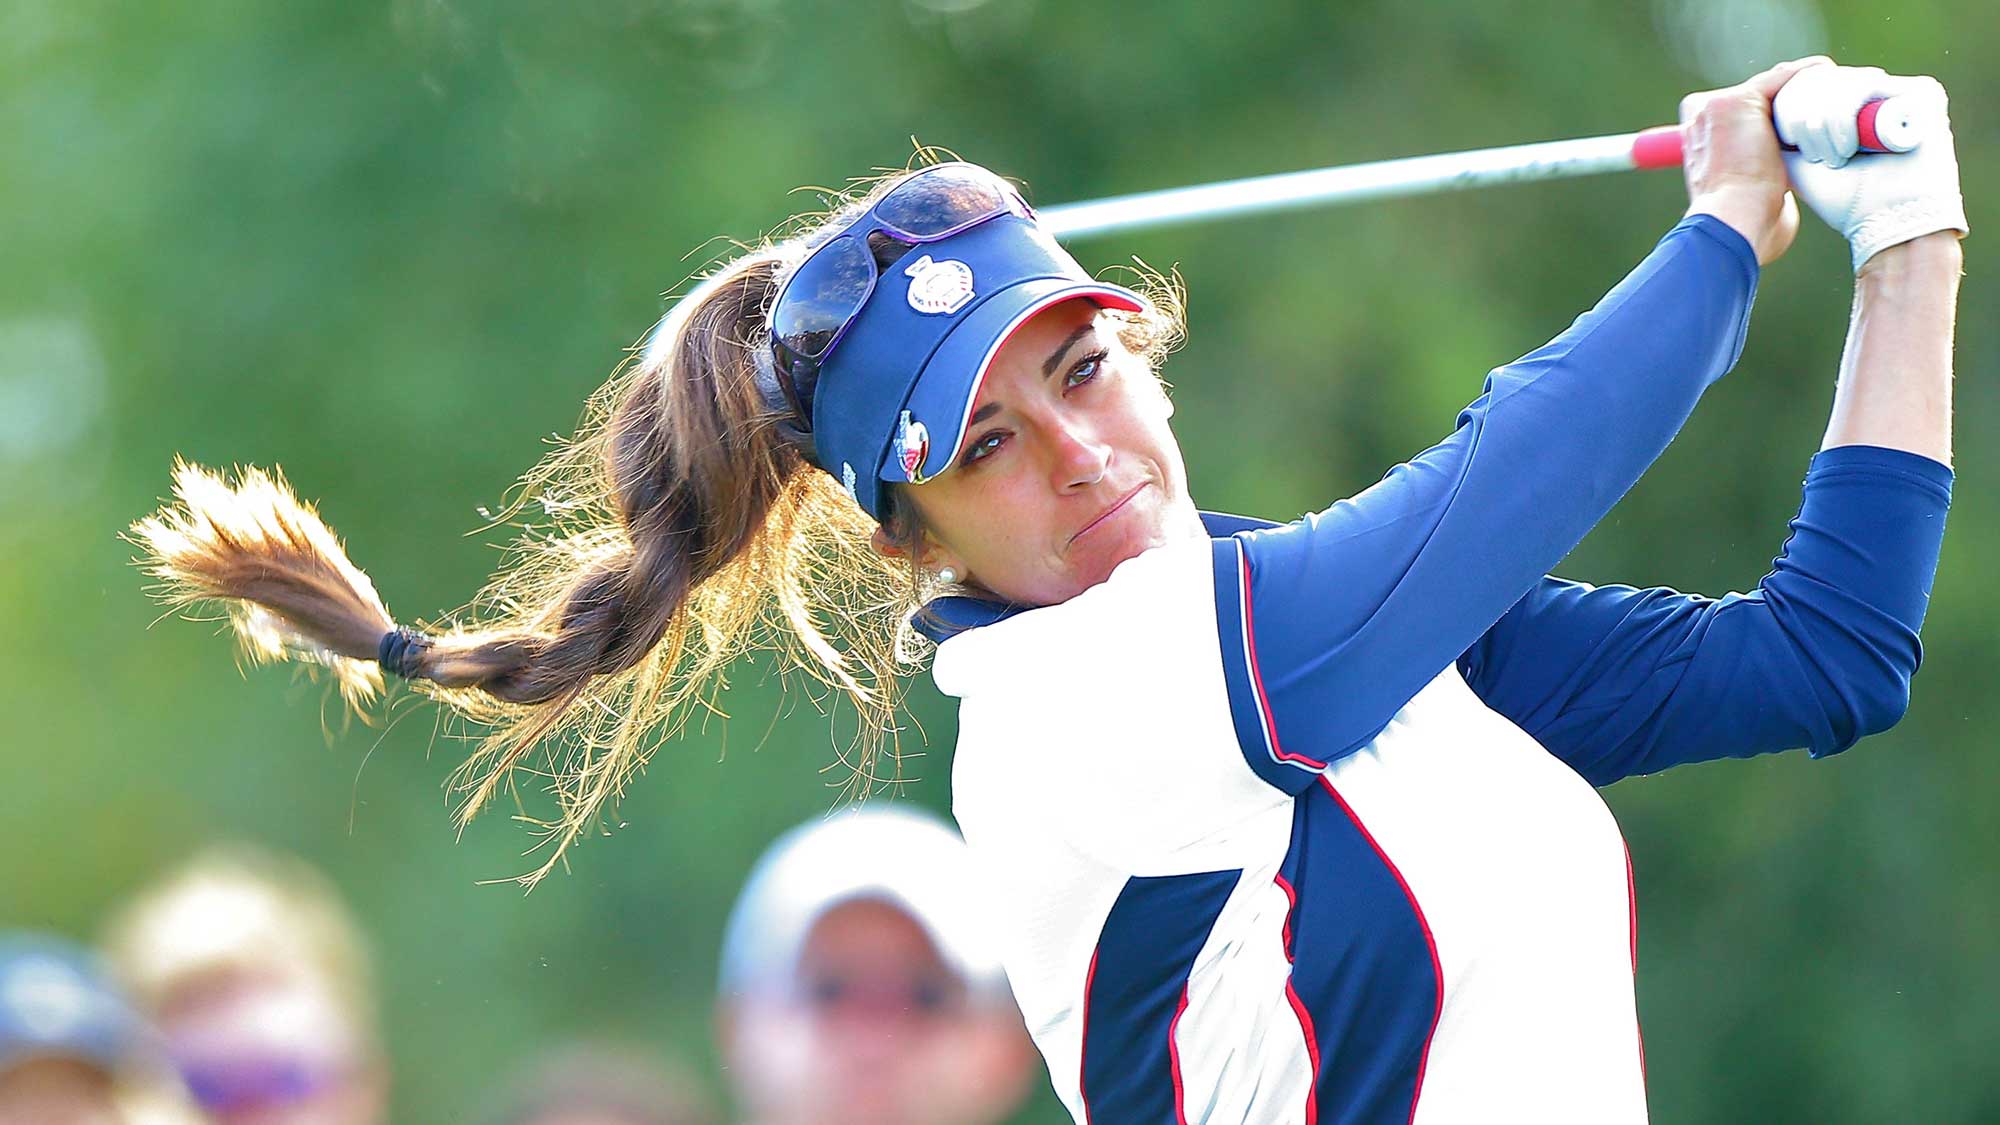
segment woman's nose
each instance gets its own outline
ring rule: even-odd
[[[1072,420],[1062,420],[1052,424],[1052,444],[1055,455],[1055,486],[1060,491],[1069,491],[1091,486],[1103,479],[1111,457],[1111,447],[1099,439],[1093,430]]]

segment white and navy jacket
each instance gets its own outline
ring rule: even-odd
[[[1698,216],[1677,226],[1634,273],[1555,342],[1493,373],[1450,437],[1361,494],[1288,525],[1208,515],[1209,536],[1150,550],[1066,604],[1023,611],[957,598],[934,603],[919,623],[940,640],[934,679],[960,702],[953,810],[978,862],[1010,982],[1059,1093],[1077,1121],[1111,1125],[1187,1122],[1642,1122],[1647,1114],[1634,996],[1636,914],[1623,838],[1593,786],[1683,762],[1801,747],[1823,757],[1897,721],[1906,705],[1953,477],[1943,464],[1875,446],[1827,449],[1813,459],[1784,554],[1754,592],[1715,600],[1666,590],[1584,586],[1545,575],[1635,482],[1739,353],[1758,273],[1750,247],[1719,220]]]

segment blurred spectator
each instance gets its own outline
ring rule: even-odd
[[[107,943],[111,964],[163,1035],[165,1047],[196,1102],[220,1125],[377,1125],[386,1120],[387,1070],[379,1038],[368,955],[355,924],[325,878],[302,862],[234,847],[205,853],[138,896],[115,923]]]
[[[717,1117],[690,1075],[648,1054],[614,1046],[578,1045],[553,1051],[531,1066],[527,1073],[505,1096],[502,1111],[487,1118],[491,1125],[714,1125]]]
[[[729,918],[722,955],[718,1028],[729,1077],[753,1125],[982,1125],[1001,1119],[1020,1104],[1038,1064],[996,956],[985,946],[965,848],[956,833],[927,815],[878,803],[798,827],[775,843],[760,860]]]
[[[178,1114],[177,1092],[152,1053],[145,1027],[92,956],[79,946],[44,935],[0,934],[0,1125],[120,1125],[189,1120]]]

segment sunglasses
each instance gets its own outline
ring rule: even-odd
[[[225,1114],[297,1104],[338,1086],[349,1076],[346,1068],[337,1065],[286,1058],[238,1058],[220,1059],[181,1060],[178,1069],[192,1099],[209,1112]]]
[[[983,167],[961,161],[928,166],[897,184],[835,237],[813,250],[785,282],[768,315],[778,382],[805,431],[811,431],[811,404],[820,368],[865,306],[881,274],[870,239],[878,233],[911,247],[940,241],[1008,213],[1033,220],[1035,214],[1011,185]]]
[[[808,974],[800,984],[800,997],[805,1007],[819,1015],[868,1013],[878,1015],[898,1014],[911,1017],[938,1018],[955,1012],[965,1004],[965,986],[953,977],[924,975],[908,979],[873,979],[861,975],[825,972]]]

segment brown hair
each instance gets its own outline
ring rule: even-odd
[[[378,660],[387,634],[399,634],[392,662],[422,690],[488,732],[453,777],[461,826],[513,781],[515,766],[540,745],[559,815],[535,824],[550,852],[521,882],[531,887],[595,824],[660,742],[676,735],[696,706],[710,708],[729,664],[750,650],[770,649],[857,708],[860,727],[841,757],[861,793],[887,781],[874,768],[886,735],[893,745],[900,672],[922,663],[928,647],[909,622],[936,586],[919,568],[886,560],[869,545],[875,524],[810,457],[810,446],[769,384],[765,319],[786,269],[909,171],[861,181],[828,212],[798,217],[717,270],[676,304],[661,327],[665,346],[625,364],[591,397],[580,431],[521,480],[505,515],[524,530],[495,576],[467,610],[421,636],[400,629],[333,533],[274,470],[241,469],[233,482],[198,466],[176,463],[174,504],[129,529],[160,599],[178,607],[220,603],[252,660],[298,659],[330,668],[349,703],[363,706],[383,688]],[[1137,274],[1153,303],[1144,313],[1116,314],[1126,346],[1155,364],[1181,337],[1179,281],[1138,264]],[[912,505],[892,503],[888,534],[908,545],[920,536]]]

